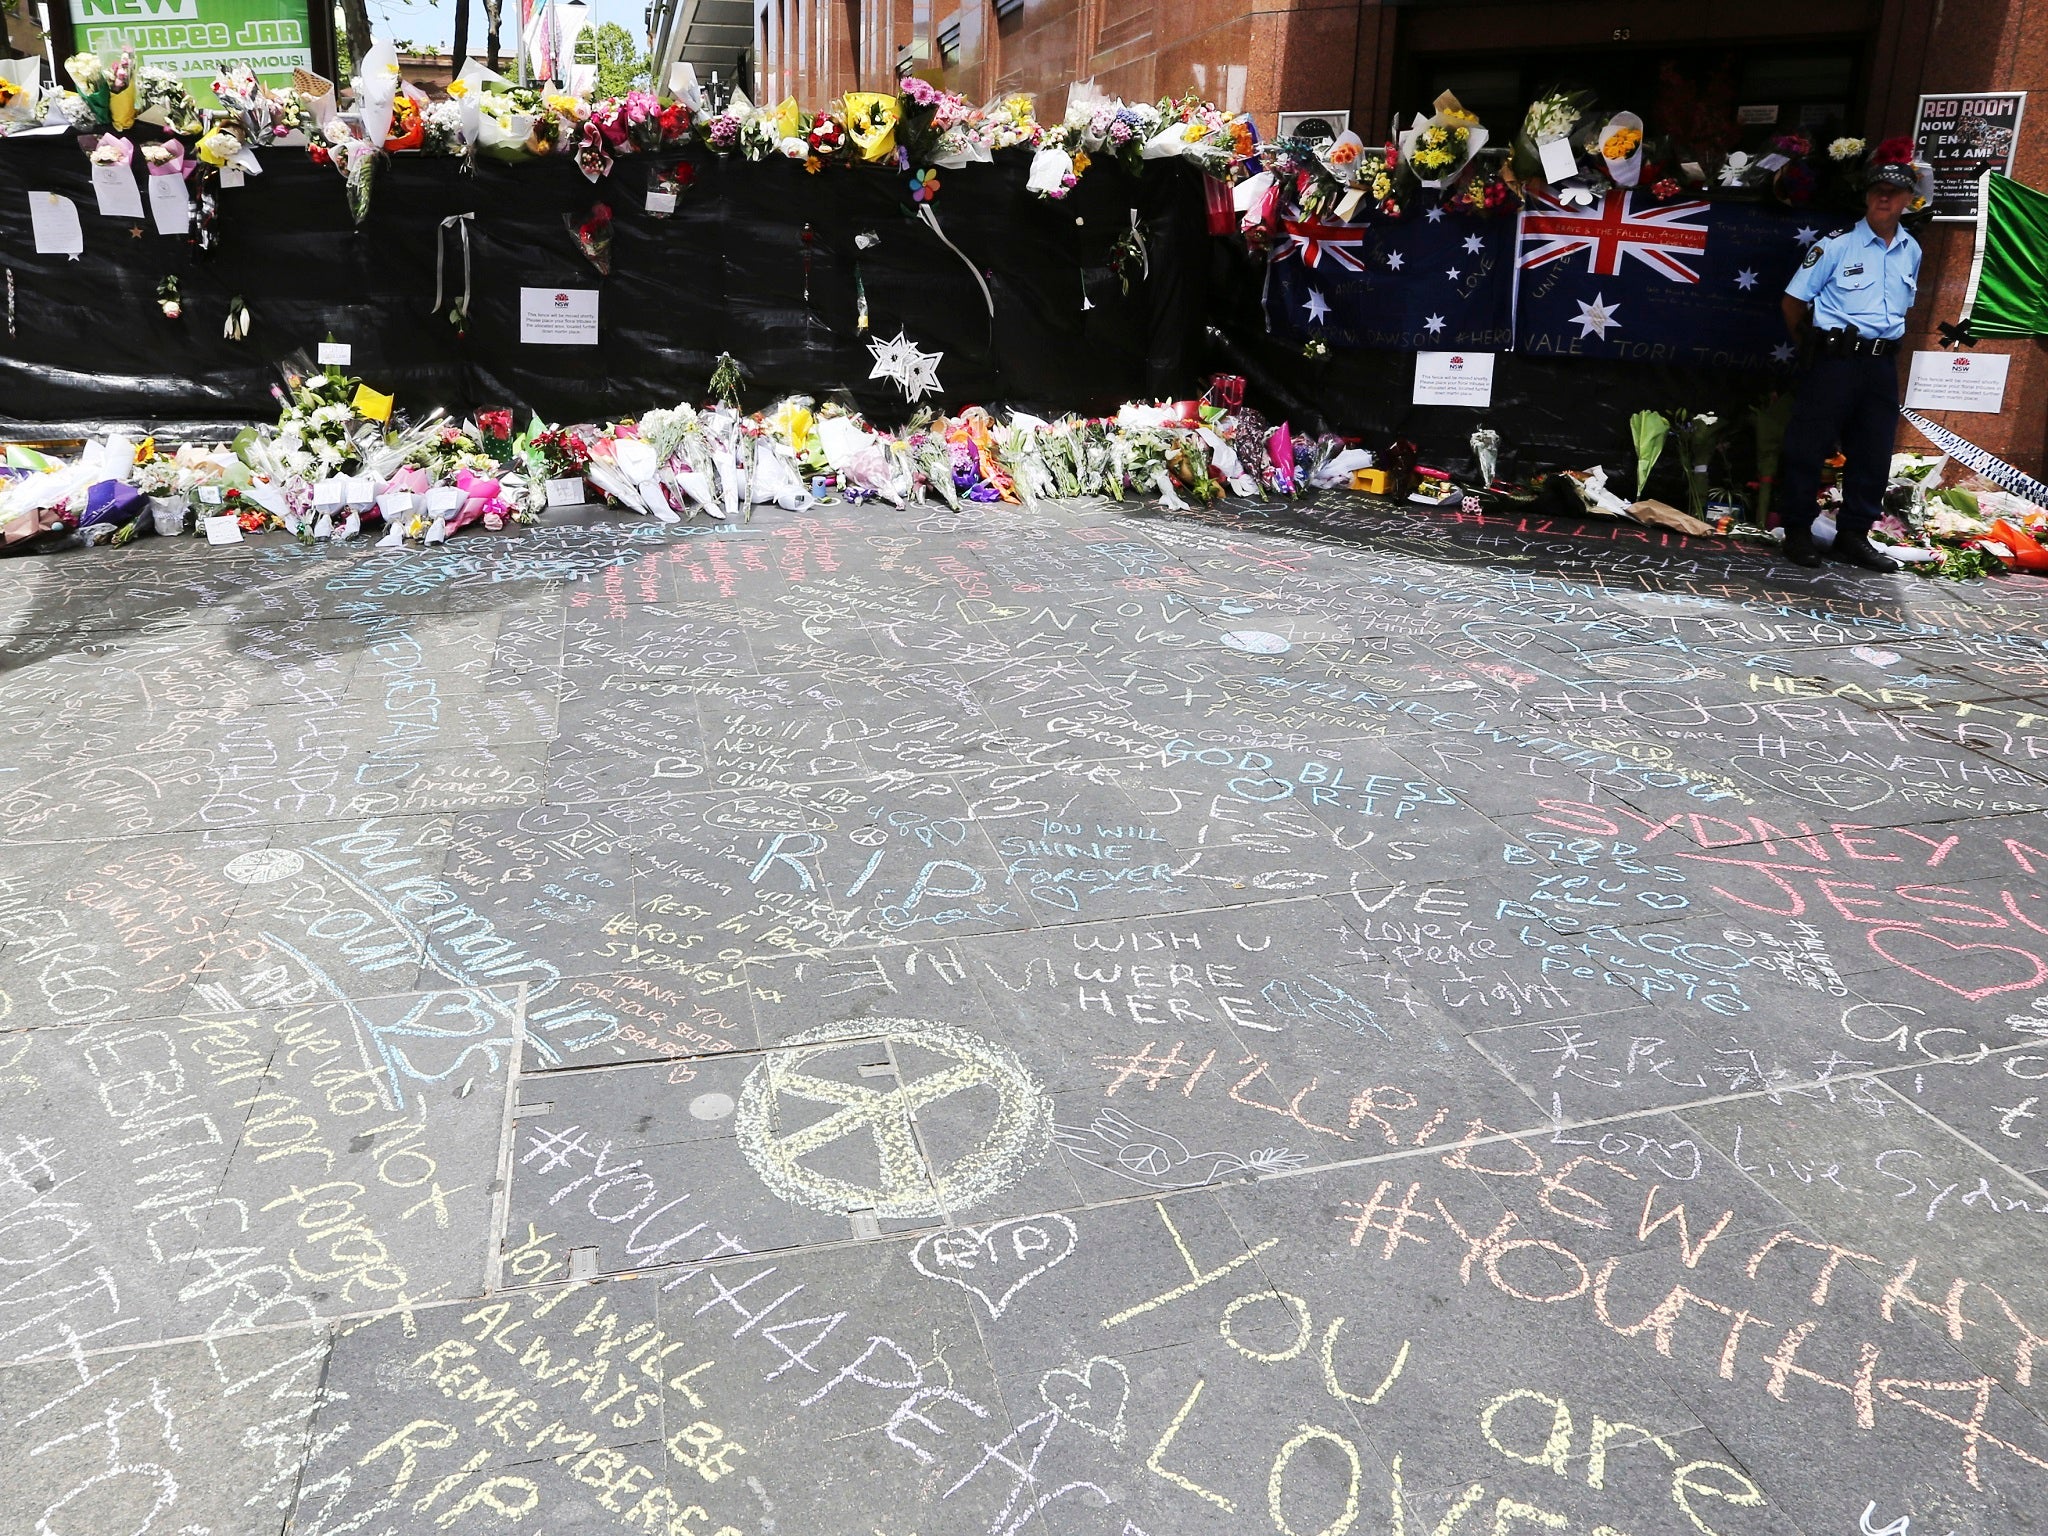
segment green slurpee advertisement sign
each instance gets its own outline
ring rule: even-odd
[[[210,84],[222,62],[249,64],[265,84],[289,84],[294,68],[312,69],[309,0],[68,0],[79,50],[113,56],[126,44],[133,47],[139,64],[181,75],[202,103],[211,104]]]

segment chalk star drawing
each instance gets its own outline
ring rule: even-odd
[[[1303,307],[1307,310],[1310,322],[1315,323],[1322,323],[1329,312],[1329,306],[1326,299],[1319,291],[1311,289]]]
[[[1590,303],[1578,301],[1579,315],[1568,322],[1580,326],[1582,338],[1594,336],[1604,340],[1609,329],[1619,329],[1617,318],[1619,303],[1609,304],[1604,299],[1604,295],[1597,293]]]
[[[937,393],[941,387],[937,378],[937,368],[943,352],[921,352],[900,329],[898,336],[890,340],[870,340],[868,346],[875,362],[869,378],[890,380],[902,390],[907,400],[915,401],[930,393]]]
[[[881,1219],[944,1215],[985,1200],[1007,1185],[1028,1163],[1050,1152],[1053,1132],[1051,1101],[1013,1054],[968,1032],[928,1021],[881,1018],[807,1031],[772,1049],[744,1082],[734,1121],[739,1148],[770,1190],[790,1203],[838,1213],[868,1212]],[[983,1088],[994,1094],[994,1120],[964,1152],[947,1164],[934,1164],[921,1153],[912,1123],[918,1111],[965,1093],[981,1101]],[[924,1076],[882,1089],[809,1070],[813,1062],[828,1068],[834,1055],[850,1074],[857,1054],[870,1059],[878,1036],[894,1056],[926,1054],[946,1063]],[[871,1185],[822,1171],[804,1160],[859,1136],[871,1139],[879,1170]],[[803,1106],[836,1106],[821,1118]]]

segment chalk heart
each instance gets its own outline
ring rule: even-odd
[[[1734,757],[1729,765],[1753,782],[1803,802],[1846,811],[1864,810],[1892,797],[1895,787],[1883,777],[1852,766],[1811,766],[1775,762],[1759,757]]]
[[[1090,1358],[1080,1369],[1060,1368],[1047,1372],[1038,1386],[1042,1400],[1068,1422],[1115,1445],[1122,1445],[1125,1431],[1125,1411],[1130,1389],[1126,1368],[1115,1358],[1098,1355]]]
[[[1890,666],[1901,659],[1898,653],[1867,646],[1858,646],[1853,648],[1851,654],[1870,664],[1881,668]]]
[[[1876,926],[1868,931],[1868,943],[1879,955],[1908,972],[1972,1002],[1997,994],[2034,989],[2048,978],[2048,962],[2029,951],[2010,946],[1979,943],[1956,943],[1917,928]],[[1942,971],[1961,977],[1961,981],[1948,979]],[[1967,982],[1985,982],[1971,987]]]
[[[925,1277],[956,1284],[980,1298],[992,1319],[1000,1318],[1011,1301],[1025,1286],[1072,1255],[1078,1235],[1069,1217],[1052,1214],[1000,1222],[985,1227],[961,1226],[925,1237],[911,1252],[913,1266]]]

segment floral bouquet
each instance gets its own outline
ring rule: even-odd
[[[1146,145],[1145,158],[1160,158],[1175,155],[1192,160],[1211,173],[1220,173],[1231,160],[1249,157],[1257,148],[1248,117],[1229,113],[1192,93],[1178,99],[1162,99],[1155,108],[1162,127]]]
[[[161,69],[142,67],[137,74],[136,96],[138,121],[149,122],[175,133],[190,135],[200,132],[202,124],[199,105],[181,77]]]
[[[426,138],[426,101],[409,87],[404,87],[395,95],[392,105],[391,125],[382,146],[385,151],[393,153],[419,150],[424,146]]]
[[[475,88],[477,127],[474,144],[477,149],[498,159],[516,162],[547,151],[541,124],[546,116],[537,89],[507,85],[504,89]]]
[[[81,52],[66,60],[65,68],[77,89],[80,100],[89,116],[86,126],[97,126],[125,133],[132,127],[136,117],[136,88],[135,61],[132,47],[125,46],[111,62],[95,52]]]
[[[562,215],[563,221],[579,249],[601,275],[609,277],[611,270],[613,235],[613,214],[608,204],[601,202],[594,205],[580,220],[574,215]]]
[[[1594,142],[1609,179],[1618,187],[1626,189],[1636,186],[1643,170],[1644,121],[1636,113],[1624,111],[1615,114],[1594,135]]]
[[[1409,129],[1398,139],[1400,160],[1425,188],[1438,189],[1448,185],[1487,142],[1487,131],[1474,115],[1464,110],[1453,93],[1445,92],[1437,98],[1431,116],[1417,115]]]
[[[891,156],[896,150],[896,132],[902,111],[901,102],[896,96],[864,92],[846,92],[842,100],[843,119],[848,133],[865,161],[876,162]]]
[[[915,491],[920,501],[926,500],[928,491],[936,491],[948,508],[956,513],[961,510],[960,489],[955,479],[952,451],[945,437],[943,417],[935,423],[927,418],[920,422],[913,422],[908,439]]]
[[[11,125],[31,123],[38,119],[43,103],[43,95],[39,79],[41,60],[32,56],[24,59],[0,59],[0,134]]]
[[[805,164],[807,171],[816,172],[826,164],[844,163],[851,158],[852,142],[843,121],[829,112],[815,117],[806,132],[806,153]]]
[[[1039,130],[1035,117],[1033,97],[1027,93],[1011,92],[991,100],[980,112],[981,126],[985,142],[990,150],[1030,144],[1036,139]]]
[[[1577,157],[1571,143],[1572,135],[1595,100],[1593,91],[1552,88],[1531,103],[1513,143],[1511,164],[1514,174],[1521,180],[1556,184],[1572,178],[1561,173],[1563,160],[1570,159],[1576,173]],[[1554,145],[1564,146],[1560,149],[1545,150]]]
[[[352,219],[358,226],[366,220],[370,206],[376,168],[382,152],[369,141],[350,137],[340,148],[334,159],[343,175]]]
[[[1018,501],[1018,495],[1008,471],[1002,463],[994,435],[994,425],[986,410],[972,405],[950,422],[946,435],[955,486],[966,500],[983,502]]]

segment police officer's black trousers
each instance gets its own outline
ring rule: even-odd
[[[1842,476],[1843,504],[1837,518],[1838,537],[1855,538],[1865,536],[1881,512],[1897,427],[1899,402],[1896,357],[1844,356],[1816,359],[1800,383],[1784,441],[1780,464],[1780,520],[1788,527],[1809,527],[1815,515],[1824,461],[1839,446],[1846,460]]]

